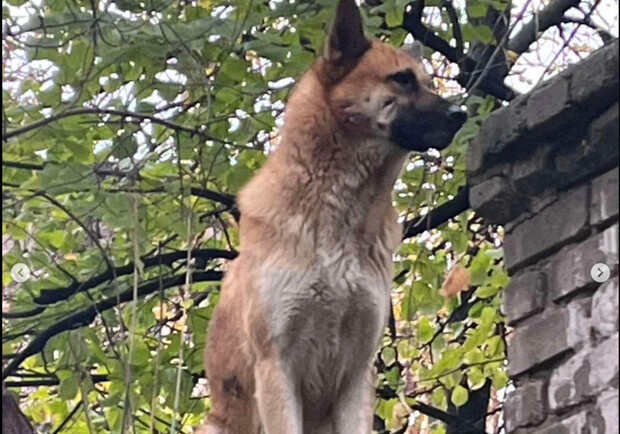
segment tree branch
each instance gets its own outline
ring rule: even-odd
[[[2,162],[2,166],[19,169],[32,170],[44,170],[45,166],[46,165],[40,164],[36,164],[8,161],[3,159]]]
[[[51,289],[42,289],[39,296],[33,298],[34,303],[42,305],[48,305],[65,300],[76,294],[93,288],[116,277],[126,275],[133,273],[135,265],[132,261],[129,264],[108,270],[83,282],[75,282],[63,288]],[[159,265],[170,265],[179,260],[187,258],[188,254],[187,251],[178,251],[170,253],[140,259],[144,269]],[[191,257],[197,259],[208,260],[219,259],[235,259],[239,253],[231,251],[216,249],[196,249],[191,252]],[[2,317],[5,317],[4,312]]]
[[[47,377],[34,380],[6,381],[4,383],[7,388],[37,387],[46,386],[55,386],[60,384],[60,381],[56,375]],[[102,374],[91,374],[90,377],[93,383],[98,383],[111,381],[108,375]]]
[[[203,188],[197,187],[190,187],[190,194],[218,202],[226,206],[231,208],[231,213],[234,215],[239,212],[235,210],[235,196],[225,193],[218,192]],[[20,169],[40,171],[44,170],[47,164],[56,164],[52,163],[35,164],[3,160],[1,165],[5,167]],[[126,177],[131,175],[132,173],[115,170],[111,170],[108,168],[95,166],[93,169],[93,174],[104,177],[106,176],[117,177]],[[166,192],[165,188],[157,188],[148,191],[152,193]]]
[[[450,61],[458,64],[461,69],[461,74],[457,77],[457,81],[464,87],[470,86],[479,74],[476,60],[468,56],[431,31],[421,20],[419,17],[420,8],[424,6],[420,2],[416,2],[412,8],[404,14],[403,24],[403,28],[412,34],[415,39],[432,49],[442,54]],[[480,89],[486,93],[502,100],[509,101],[516,97],[515,92],[503,83],[503,79],[499,78],[492,74],[488,74],[480,83]]]
[[[507,50],[511,51],[520,55],[527,51],[530,45],[538,39],[540,33],[545,31],[551,27],[562,22],[564,14],[568,9],[579,5],[580,0],[553,0],[550,4],[541,11],[535,14],[529,22],[523,26],[519,32],[510,38],[507,44]]]
[[[614,37],[606,30],[597,25],[590,17],[585,18],[581,18],[566,16],[564,16],[561,21],[561,23],[576,24],[589,27],[595,31],[601,39],[604,45],[607,45],[613,41]]]
[[[445,8],[452,25],[453,35],[456,42],[456,49],[460,52],[464,52],[464,40],[457,12],[451,0],[443,0],[443,5]]]
[[[64,332],[89,325],[98,315],[123,303],[133,299],[133,287],[116,295],[97,302],[86,308],[64,318],[37,334],[31,342],[11,360],[2,373],[2,381],[13,373],[25,359],[43,350],[47,342],[53,337]],[[166,289],[185,284],[186,273],[182,273],[162,280],[156,279],[149,281],[138,287],[138,296],[143,297],[157,291],[161,288]],[[192,282],[220,281],[224,274],[219,271],[202,271],[192,273]]]
[[[421,219],[419,218],[405,221],[403,225],[404,231],[403,240],[420,234],[427,230],[434,229],[463,212],[470,208],[469,201],[469,187],[465,184],[453,199],[439,206],[431,211]]]
[[[45,310],[45,306],[39,306],[32,309],[24,311],[12,312],[2,312],[2,319],[14,319],[27,318],[35,316],[41,313]]]
[[[158,124],[174,130],[188,133],[192,135],[197,135],[206,139],[222,143],[227,143],[223,140],[212,136],[197,128],[188,127],[151,115],[141,113],[111,109],[91,108],[81,108],[62,112],[18,128],[6,132],[2,138],[3,142],[36,129],[43,127],[49,124],[68,117],[77,116],[88,114],[109,115],[135,118],[141,120],[148,120],[155,124]]]

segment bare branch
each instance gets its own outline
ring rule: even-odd
[[[510,38],[507,44],[507,49],[517,54],[521,54],[527,51],[530,45],[538,39],[540,33],[562,22],[565,12],[570,8],[578,6],[580,2],[579,0],[553,0],[550,4],[541,11],[535,14],[529,22],[523,26],[519,32]]]
[[[563,16],[561,23],[570,24],[576,24],[589,27],[597,32],[598,35],[601,39],[604,45],[607,45],[613,41],[614,37],[606,30],[599,26],[589,17],[580,18],[567,16]]]

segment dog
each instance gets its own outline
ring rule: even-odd
[[[402,233],[391,199],[392,188],[410,151],[446,148],[466,120],[466,114],[432,92],[430,79],[425,73],[420,59],[403,49],[397,49],[366,37],[360,12],[354,0],[339,1],[325,52],[298,82],[288,102],[279,146],[239,194],[240,224],[240,255],[230,265],[223,282],[220,300],[209,326],[206,351],[206,369],[213,405],[201,434],[368,434],[372,432],[375,378],[372,360],[388,323],[393,254],[401,241]]]

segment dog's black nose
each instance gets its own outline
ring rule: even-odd
[[[447,114],[450,120],[455,123],[461,125],[465,123],[467,119],[467,113],[460,107],[455,105],[451,105],[448,109]]]

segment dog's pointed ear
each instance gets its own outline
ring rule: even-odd
[[[424,48],[423,44],[416,40],[414,40],[413,43],[403,46],[402,49],[403,50],[410,56],[415,59],[420,60],[424,57]]]
[[[422,59],[424,56],[424,47],[422,43],[416,40],[414,40],[411,47],[411,56],[417,59]]]
[[[340,0],[336,9],[336,15],[330,33],[325,56],[329,66],[330,74],[330,78],[336,78],[345,74],[352,65],[364,54],[371,44],[364,34],[363,22],[361,14],[355,0]]]

